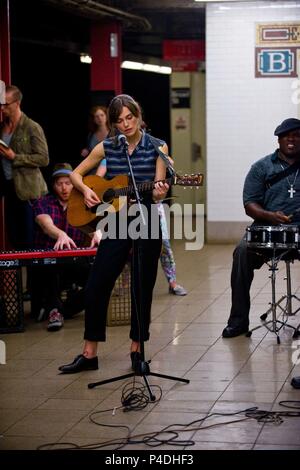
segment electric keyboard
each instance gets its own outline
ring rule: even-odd
[[[49,265],[81,262],[86,258],[92,261],[97,252],[97,248],[79,248],[75,249],[53,250],[54,249],[45,250],[38,250],[16,251],[0,251],[0,268],[9,269],[17,268],[22,266],[43,265]]]

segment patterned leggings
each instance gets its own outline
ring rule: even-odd
[[[160,201],[157,205],[158,206],[158,210],[160,217],[160,222],[162,234],[162,249],[160,257],[161,264],[166,277],[169,283],[176,281],[176,268],[175,261],[174,257],[169,238],[167,222],[163,205]]]

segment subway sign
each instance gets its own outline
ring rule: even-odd
[[[297,47],[273,47],[263,48],[255,47],[255,61],[256,65],[255,72],[255,76],[260,78],[265,77],[297,77],[296,64],[296,55]]]

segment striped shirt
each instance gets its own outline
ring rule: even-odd
[[[156,170],[156,162],[158,155],[156,150],[151,142],[149,134],[142,131],[142,137],[140,141],[133,152],[130,156],[130,160],[135,178],[137,183],[141,183],[147,181],[154,181]],[[112,138],[110,139],[105,139],[103,142],[105,153],[106,163],[107,169],[106,178],[110,179],[118,175],[125,174],[130,176],[127,158],[122,144],[117,142],[117,139]],[[161,141],[161,145],[163,145],[164,141]]]

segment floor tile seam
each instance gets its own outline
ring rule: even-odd
[[[42,367],[37,370],[32,374],[28,377],[35,378],[35,375],[39,374],[45,367],[49,367],[54,361],[55,363],[57,359],[50,359],[50,360],[47,365],[42,366]],[[73,383],[76,379],[74,376],[74,380],[70,383]],[[59,375],[61,374],[56,374]],[[70,378],[71,380],[71,377]]]
[[[170,305],[168,304],[167,303],[164,309],[163,307],[163,310],[159,313],[157,317],[155,317],[155,320],[159,319],[161,316],[167,312],[168,308],[170,308]],[[179,301],[180,301],[180,298],[174,298],[176,299],[172,300],[172,306],[171,304],[172,308],[174,305],[177,306]],[[176,297],[175,295],[174,297]],[[179,297],[178,295],[177,297]]]
[[[222,402],[222,397],[226,391],[230,391],[228,389],[241,372],[245,366],[248,362],[254,351],[257,349],[258,345],[255,346],[255,347],[248,357],[244,362],[243,364],[237,371],[231,380],[229,380],[227,385],[226,387],[221,394],[217,401],[221,400]]]
[[[211,412],[211,411],[216,405],[220,399],[220,395],[212,404],[206,414],[207,415],[206,418]],[[199,430],[195,430],[195,431],[191,437],[191,441],[195,435],[198,431]],[[208,441],[210,443],[214,441]],[[205,422],[204,420],[203,423]]]
[[[19,350],[16,354],[11,357],[10,359],[18,359],[18,355],[23,354],[25,351],[33,346],[35,346],[42,342],[43,342],[48,338],[42,337],[44,338],[41,338],[32,344],[24,346],[24,349]],[[1,340],[5,341],[6,335],[1,335],[0,338]],[[16,333],[14,334],[26,334],[26,329],[24,332]],[[6,345],[7,351],[9,347],[9,345],[10,344]],[[20,359],[22,359],[21,357]]]
[[[202,316],[203,314],[207,312],[208,309],[212,307],[214,303],[220,299],[224,294],[226,292],[227,288],[224,291],[218,295],[218,297],[217,297],[208,305],[207,306],[197,317],[190,322],[190,324],[192,324],[196,322],[195,320]]]
[[[264,285],[259,288],[258,289],[257,293],[252,296],[250,293],[251,297],[251,302],[258,296],[262,293],[263,293],[262,291],[270,284],[270,280],[267,280]],[[268,294],[267,292],[266,294]],[[271,293],[270,294],[271,296]]]
[[[105,410],[95,410],[96,407],[100,405],[98,403],[93,409],[88,411],[85,416],[84,416],[81,418],[75,423],[74,423],[72,427],[64,432],[60,439],[62,439],[76,426],[82,421],[88,417],[88,423],[91,424],[96,425],[94,426],[101,427],[101,425],[104,429],[106,427],[106,423],[101,424],[97,424],[92,421],[91,419],[91,415],[96,412],[103,413],[105,413]],[[113,408],[109,410],[112,414],[115,407],[113,407]],[[114,425],[114,427],[122,427],[121,423],[120,425]],[[67,439],[71,439],[69,438],[67,437]]]
[[[6,434],[9,429],[14,426],[20,421],[26,418],[31,414],[34,409],[36,409],[38,408],[34,408],[32,409],[28,409],[28,412],[26,414],[10,425],[9,426],[7,429],[1,432],[2,435],[9,436],[8,434]],[[24,437],[28,437],[25,435],[20,435],[20,436]],[[11,435],[13,437],[15,437],[15,435]],[[46,402],[48,399],[45,400],[45,401]]]
[[[240,373],[244,367],[245,367],[252,357],[255,352],[259,347],[265,338],[268,332],[268,330],[263,337],[259,339],[257,343],[255,344],[254,342],[254,347],[249,354],[249,355],[245,362],[244,366],[240,369],[238,373]],[[251,339],[248,340],[251,341]]]
[[[271,411],[272,411],[274,407],[277,403],[276,402],[279,397],[279,396],[281,393],[285,393],[284,387],[287,382],[288,377],[289,377],[296,366],[291,366],[291,368],[289,372],[286,376],[286,377],[283,382],[282,386],[278,392],[272,404]],[[287,411],[289,410],[287,409],[286,409]],[[292,392],[292,389],[291,390]]]
[[[180,333],[171,340],[159,351],[157,352],[160,352],[165,348],[172,344],[174,340],[182,334],[193,322],[191,322],[187,324],[186,327],[181,330]],[[203,352],[205,354],[210,348],[214,346],[220,337],[217,337],[213,343],[214,344],[209,345],[207,349]],[[194,363],[192,367],[194,367],[197,362],[202,358],[202,354],[199,359]],[[205,344],[204,346],[206,346]]]
[[[40,434],[38,435],[31,435],[27,433],[28,434],[18,434],[20,433],[12,434],[7,433],[3,436],[9,438],[32,438],[51,439],[51,436],[47,435],[44,435],[46,436]],[[62,434],[57,433],[60,435],[56,436],[55,435],[55,439],[61,438]],[[55,441],[55,443],[51,442],[50,444],[55,444],[59,441]],[[46,442],[45,444],[47,444]],[[64,432],[63,433],[64,435]]]
[[[198,359],[193,364],[189,369],[184,372],[183,377],[184,378],[194,367],[202,358],[207,352],[218,340],[220,338],[217,338],[213,344],[213,345],[210,345],[208,349],[204,351],[202,351],[202,353]],[[170,388],[170,389],[166,391],[166,396],[171,392],[176,385],[175,383],[174,386]]]
[[[220,426],[226,425],[230,426],[235,427],[235,424],[240,424],[238,423],[244,424],[249,422],[254,419],[245,415],[247,409],[243,409],[245,410],[240,410],[231,414],[218,412],[212,412],[212,416],[216,415],[215,416],[215,417],[219,416],[220,418],[226,416],[228,417],[228,421],[221,421],[217,423],[211,423],[213,424],[206,429],[210,429],[216,428]],[[206,430],[204,429],[206,428],[201,426],[205,426],[205,421],[200,425],[200,430],[202,429]],[[239,419],[234,420],[235,417]],[[262,425],[262,423],[260,427],[261,429]],[[259,429],[258,432],[260,431]]]
[[[271,410],[271,412],[276,404],[278,398],[283,389],[286,382],[288,376],[289,376],[291,372],[291,370],[289,374],[287,374],[286,378],[283,383],[281,388],[280,389],[277,393],[277,394],[272,403]],[[254,446],[257,444],[260,437],[268,423],[263,423],[263,425],[260,430],[258,435],[256,438],[255,443],[254,441]]]

